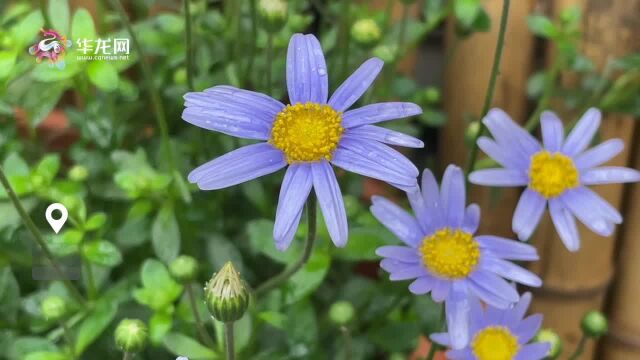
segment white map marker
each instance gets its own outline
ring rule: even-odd
[[[47,221],[50,225],[56,234],[58,233],[66,222],[68,218],[68,212],[65,206],[59,203],[53,203],[47,207],[45,215]],[[53,218],[52,214],[56,209],[61,213],[61,217],[58,219]]]

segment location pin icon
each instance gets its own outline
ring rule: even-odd
[[[47,221],[50,225],[56,234],[58,233],[66,222],[68,218],[68,212],[65,206],[59,203],[50,204],[46,210],[45,216]],[[58,210],[61,214],[60,219],[53,219],[53,211]]]

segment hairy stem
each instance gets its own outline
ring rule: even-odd
[[[211,347],[216,346],[213,340],[210,336],[206,329],[198,311],[197,307],[196,298],[194,294],[193,289],[191,284],[185,284],[186,291],[188,296],[191,308],[196,322],[196,326],[201,339],[205,344]]]
[[[63,283],[71,295],[82,307],[86,307],[86,301],[77,289],[66,276],[65,276],[53,254],[48,247],[41,233],[23,206],[8,180],[1,166],[0,167],[0,181],[10,199],[22,220],[24,224],[29,230],[45,255],[51,264],[57,276]]]
[[[313,192],[310,194],[306,204],[307,212],[308,232],[302,256],[297,262],[277,275],[271,278],[259,286],[255,291],[256,298],[279,286],[286,281],[306,264],[311,255],[316,237],[316,198]]]
[[[235,322],[224,322],[225,336],[225,345],[227,357],[227,360],[234,360],[235,358],[234,323]]]
[[[497,44],[495,50],[493,65],[483,107],[482,110],[480,119],[484,118],[488,112],[493,100],[497,78],[499,71],[503,50],[510,4],[510,0],[504,0],[503,4],[499,30]],[[480,128],[474,138],[472,147],[468,162],[466,174],[468,174],[473,171],[477,159],[478,149],[477,140],[481,137],[485,130],[484,124],[480,123]]]

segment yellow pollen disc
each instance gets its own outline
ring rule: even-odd
[[[313,103],[287,105],[276,117],[272,129],[270,143],[285,153],[288,163],[301,162],[314,162],[323,159],[330,160],[344,131],[341,125],[342,119],[341,113],[336,111],[328,105]]]
[[[480,259],[480,255],[479,244],[473,239],[472,235],[461,230],[453,230],[449,228],[443,228],[424,238],[420,248],[423,264],[433,273],[442,277],[453,279],[465,278],[474,270]]]
[[[506,327],[500,326],[491,326],[479,331],[474,337],[471,344],[472,351],[478,360],[513,360],[519,350],[519,345],[517,339]]]
[[[561,194],[565,191],[579,186],[579,173],[572,159],[569,157],[558,152],[553,153],[543,150],[533,155],[531,161],[529,172],[531,188],[546,198],[552,198]]]

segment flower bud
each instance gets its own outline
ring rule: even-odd
[[[466,143],[470,146],[473,146],[474,141],[475,141],[479,131],[480,131],[481,126],[480,122],[476,121],[472,121],[467,127],[466,131],[465,132],[465,139]]]
[[[198,264],[197,260],[190,256],[185,255],[181,255],[171,262],[169,266],[169,270],[174,279],[181,283],[187,283],[193,280],[197,276],[198,268]]]
[[[185,67],[178,67],[180,68],[176,69],[173,75],[173,79],[174,83],[181,85],[185,85],[187,82],[187,71]]]
[[[287,2],[283,0],[259,0],[257,8],[258,8],[258,13],[267,32],[274,33],[278,32],[283,27],[286,22],[288,9]]]
[[[115,330],[115,341],[117,346],[123,351],[129,353],[136,353],[141,351],[146,345],[148,334],[146,325],[141,321],[137,319],[123,319],[118,325]]]
[[[376,44],[380,40],[381,36],[381,30],[377,23],[372,19],[360,19],[355,22],[352,26],[351,31],[351,35],[355,42],[367,48],[371,47]]]
[[[331,320],[335,323],[339,325],[344,325],[349,323],[353,319],[355,312],[353,305],[347,301],[338,301],[331,305],[329,312],[329,316]]]
[[[584,315],[581,322],[581,327],[584,334],[590,337],[597,338],[605,334],[608,330],[608,323],[607,319],[601,312],[593,310]]]
[[[434,104],[439,102],[441,98],[441,94],[439,89],[436,87],[431,86],[425,89],[424,92],[425,101],[431,104]]]
[[[386,63],[393,63],[396,59],[397,54],[398,50],[396,45],[378,45],[372,51],[373,55],[379,58]]]
[[[243,281],[231,262],[227,262],[218,273],[215,273],[213,277],[207,284],[205,288],[205,296],[206,304],[211,314],[216,320],[227,323],[237,321],[243,316],[247,309],[249,302],[249,293]]]
[[[86,180],[89,174],[88,170],[85,166],[79,165],[74,165],[68,172],[68,176],[71,180],[79,182]]]
[[[52,321],[58,321],[62,319],[66,313],[67,309],[66,303],[64,299],[58,296],[52,295],[45,298],[41,304],[41,311],[45,319]]]
[[[547,356],[550,359],[554,359],[558,358],[561,353],[563,349],[562,341],[560,337],[557,333],[550,329],[543,329],[538,332],[535,338],[534,342],[546,343],[550,343],[550,350]]]

